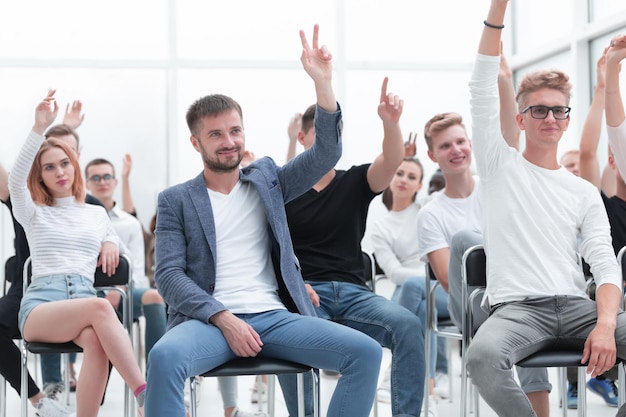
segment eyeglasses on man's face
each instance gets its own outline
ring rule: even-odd
[[[114,176],[110,174],[106,174],[102,176],[98,175],[94,175],[88,178],[88,181],[92,183],[101,183],[99,182],[103,181],[106,183],[110,182],[114,177]]]
[[[566,106],[554,106],[552,107],[540,105],[534,106],[527,106],[526,108],[522,109],[520,113],[526,113],[529,109],[532,118],[537,119],[546,119],[550,111],[552,111],[553,117],[558,120],[564,120],[568,118],[571,108]]]

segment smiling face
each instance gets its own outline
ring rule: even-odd
[[[464,127],[460,125],[456,124],[441,131],[431,134],[431,144],[432,150],[428,150],[428,155],[434,162],[438,163],[444,175],[461,173],[470,170],[471,162],[471,142],[468,138]]]
[[[201,118],[200,127],[190,139],[193,146],[201,155],[205,166],[208,170],[218,173],[231,172],[239,168],[245,149],[245,138],[242,120],[239,113],[235,110],[228,110],[213,116],[206,116]]]
[[[52,197],[56,198],[69,197],[73,195],[73,190],[72,186],[74,182],[75,170],[67,154],[60,147],[51,147],[40,154],[41,175],[41,179],[44,185],[48,190]]]
[[[554,118],[553,111],[549,111],[546,118],[542,119],[537,119],[533,118],[530,110],[516,116],[517,123],[520,129],[525,131],[526,141],[526,146],[534,148],[553,148],[557,146],[561,138],[568,127],[570,119],[558,120]],[[566,95],[560,91],[550,88],[544,88],[527,94],[524,100],[524,107],[541,105],[550,107],[557,106],[568,106],[568,99]]]
[[[390,187],[394,199],[409,199],[414,200],[416,195],[422,187],[422,169],[417,163],[405,160],[400,165],[390,183]]]

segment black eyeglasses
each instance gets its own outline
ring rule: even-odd
[[[106,183],[110,182],[114,177],[114,176],[110,174],[106,174],[102,176],[98,175],[94,175],[88,178],[88,182],[89,181],[93,183],[101,183],[99,182],[103,181]]]
[[[520,111],[522,114],[530,110],[531,117],[535,119],[546,119],[550,111],[552,111],[553,117],[558,120],[564,120],[568,118],[571,108],[566,106],[555,106],[551,107],[540,105],[535,106],[528,106]]]

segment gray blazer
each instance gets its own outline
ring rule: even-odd
[[[190,319],[196,319],[205,322],[213,315],[226,309],[224,305],[213,297],[216,273],[216,238],[212,208],[202,172],[195,178],[162,191],[158,198],[155,253],[155,281],[159,291],[168,305],[168,329]],[[315,317],[315,312],[304,286],[299,264],[293,250],[284,205],[310,189],[321,177],[332,169],[341,155],[341,110],[330,114],[318,107],[316,111],[315,124],[316,139],[313,146],[280,168],[272,159],[266,157],[258,160],[240,171],[240,181],[251,183],[256,189],[265,208],[272,246],[272,257],[281,300],[290,311]]]

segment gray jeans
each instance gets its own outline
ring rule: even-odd
[[[459,232],[453,236],[450,247],[449,272],[448,271],[449,289],[449,298],[448,307],[451,318],[458,328],[462,328],[462,278],[461,274],[462,266],[462,257],[466,250],[473,246],[483,243],[483,238],[481,234],[477,232],[469,230],[465,230]],[[548,372],[546,368],[528,368],[516,367],[519,380],[523,392],[528,393],[546,391],[551,391],[552,387],[548,378]],[[468,294],[472,292],[473,288],[469,288]]]
[[[584,343],[596,324],[597,318],[596,302],[585,298],[558,295],[503,304],[495,309],[485,323],[480,327],[470,345],[467,353],[468,371],[481,396],[500,417],[517,417],[536,416],[527,397],[514,380],[511,367],[520,360],[544,348],[551,347],[583,350]],[[626,315],[620,311],[617,320],[616,336],[617,354],[618,358],[626,358]]]

